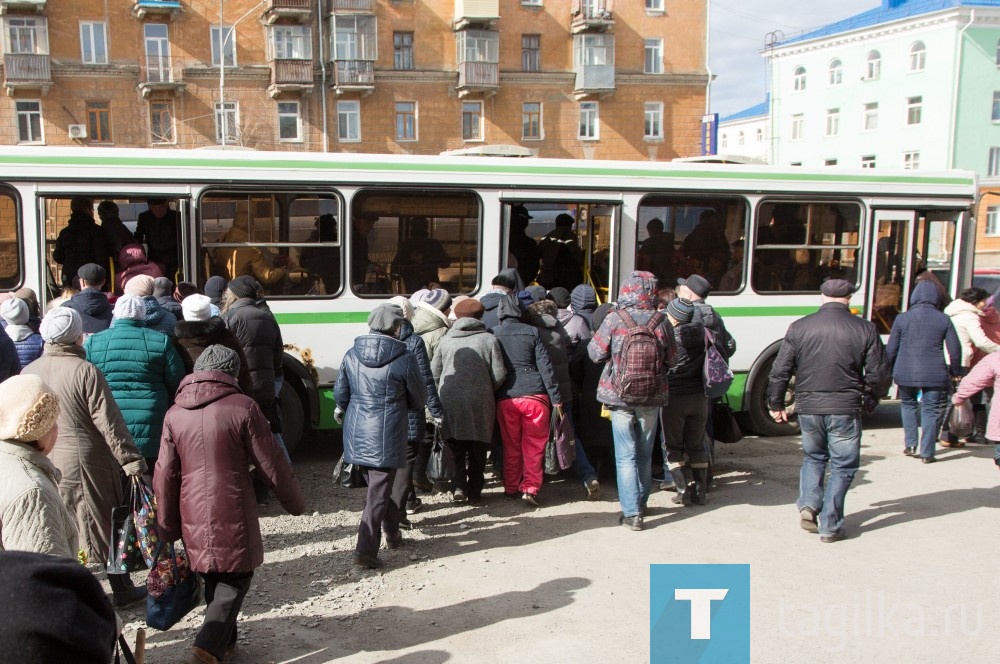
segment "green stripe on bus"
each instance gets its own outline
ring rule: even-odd
[[[594,176],[604,177],[619,176],[660,179],[759,180],[794,182],[818,182],[883,184],[896,183],[949,185],[974,185],[972,178],[953,176],[906,176],[828,173],[746,172],[739,170],[672,170],[654,171],[602,164],[581,166],[517,164],[508,166],[491,164],[463,163],[459,169],[452,163],[411,163],[406,161],[374,162],[285,160],[281,159],[242,159],[171,157],[112,157],[12,155],[2,155],[0,164],[23,165],[67,165],[96,166],[221,168],[232,169],[301,169],[380,172],[393,171],[452,173]]]
[[[819,305],[814,306],[770,306],[748,307],[716,307],[716,310],[725,317],[762,317],[795,316],[799,317],[811,314],[818,311]]]

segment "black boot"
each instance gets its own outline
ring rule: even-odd
[[[703,505],[707,504],[708,476],[708,467],[702,467],[700,468],[692,468],[692,472],[695,480],[694,489],[694,493],[692,497],[694,504]]]
[[[672,498],[672,503],[687,506],[691,505],[694,482],[693,476],[690,468],[686,465],[676,467],[669,469],[675,484],[677,495]]]
[[[986,444],[986,431],[988,412],[985,405],[973,406],[974,418],[974,432],[967,439],[968,443],[982,444]]]
[[[146,599],[147,593],[146,588],[141,588],[135,587],[129,574],[110,574],[107,575],[112,591],[112,603],[115,608],[124,608]]]

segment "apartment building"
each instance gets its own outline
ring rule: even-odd
[[[502,144],[519,145],[545,157],[658,160],[698,154],[706,85],[706,2],[579,0],[260,0],[138,0],[110,3],[99,0],[0,0],[3,99],[0,120],[0,143],[168,148],[224,145],[273,150],[434,154],[447,150]]]

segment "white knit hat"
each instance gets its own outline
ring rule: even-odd
[[[48,433],[56,422],[59,412],[58,399],[49,387],[35,374],[22,374],[13,376],[0,383],[0,440],[11,440],[21,442],[35,442]]]
[[[44,316],[40,325],[40,334],[45,342],[70,344],[75,343],[79,340],[83,332],[82,320],[78,312],[68,307],[59,307],[54,308]]]
[[[145,296],[152,296],[154,288],[154,278],[148,275],[141,274],[132,277],[125,283],[123,291],[126,295]]]
[[[119,319],[144,320],[146,312],[145,305],[142,297],[131,295],[124,295],[118,299],[114,306],[113,315],[114,319]]]
[[[212,317],[211,303],[211,299],[205,295],[197,294],[191,294],[181,302],[184,321],[205,321]]]
[[[387,302],[389,304],[393,304],[399,306],[403,313],[404,318],[408,321],[412,320],[414,309],[409,299],[404,296],[401,295],[390,298]]]

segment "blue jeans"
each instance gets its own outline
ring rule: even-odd
[[[597,479],[597,474],[588,459],[580,437],[576,435],[574,426],[575,444],[575,459],[572,465],[572,470],[577,477],[585,486],[589,481]],[[569,417],[571,422],[574,421],[573,416],[573,407],[567,404],[566,409],[566,417]]]
[[[920,456],[925,458],[934,457],[937,438],[941,427],[943,415],[947,405],[948,389],[937,387],[925,388],[909,386],[899,386],[901,401],[901,417],[904,430],[905,446],[909,448],[919,448]],[[917,394],[921,394],[919,401]]]
[[[659,408],[655,407],[640,407],[631,409],[623,408],[611,408],[611,421],[616,461],[617,481],[619,500],[624,516],[629,517],[640,515],[647,503],[651,487],[652,452]]]
[[[800,493],[797,503],[798,510],[808,507],[819,515],[818,530],[821,535],[829,535],[841,530],[844,524],[844,504],[846,494],[860,465],[861,419],[859,414],[849,415],[825,415],[799,414],[804,458],[800,474]],[[828,461],[830,466],[829,477],[824,485],[824,477]]]

